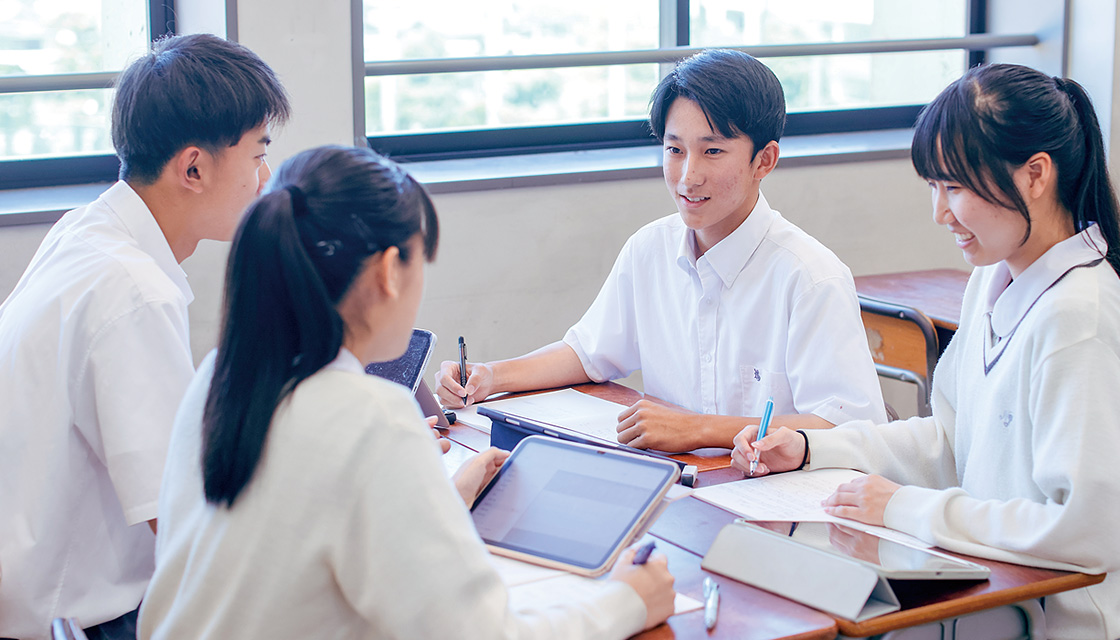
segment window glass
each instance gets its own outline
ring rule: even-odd
[[[967,35],[966,0],[930,2],[923,0],[831,0],[692,0],[690,7],[691,46],[769,45],[958,37]],[[965,70],[967,53],[959,50],[925,52],[768,58],[763,61],[776,73],[785,89],[789,112],[925,104],[942,89]]]
[[[371,136],[603,122],[642,119],[647,115],[649,95],[661,75],[659,64],[366,77],[366,132]],[[423,14],[407,3],[367,0],[365,4],[365,59],[370,61],[591,52],[658,48],[660,3],[655,0],[483,0],[470,3],[442,0],[426,3]],[[693,47],[738,46],[953,37],[967,35],[967,0],[702,0],[689,1],[689,44]],[[967,52],[952,50],[904,53],[764,58],[782,81],[791,113],[924,104],[966,68]]]
[[[0,76],[36,76],[57,74],[119,71],[133,58],[147,50],[149,39],[147,0],[0,0]],[[19,158],[111,153],[110,124],[111,89],[0,94],[0,160]]]
[[[512,0],[465,3],[457,0],[432,0],[421,14],[409,3],[374,0],[365,3],[365,60],[388,60],[617,51],[657,48],[659,24],[657,0]],[[366,78],[367,131],[372,135],[536,124],[540,125],[640,118],[645,114],[650,89],[658,80],[657,64],[374,77]]]

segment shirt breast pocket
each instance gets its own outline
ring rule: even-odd
[[[762,415],[768,398],[773,398],[774,404],[774,415],[795,412],[790,385],[785,374],[771,371],[762,367],[741,364],[740,369],[743,402],[742,411],[743,416],[757,417]]]

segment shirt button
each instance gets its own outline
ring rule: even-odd
[[[704,358],[704,359],[706,363],[710,363],[712,362],[712,358],[711,354],[706,354]]]

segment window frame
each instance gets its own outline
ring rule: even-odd
[[[657,144],[645,119],[553,125],[526,125],[439,132],[371,135],[367,132],[363,113],[361,134],[371,148],[406,162],[507,156],[511,155],[643,146]],[[784,136],[811,135],[912,128],[923,103],[897,106],[802,112],[789,114]],[[690,48],[690,0],[661,0],[662,30],[660,51],[679,49],[682,53],[671,57],[670,62],[684,58],[696,49]],[[986,35],[988,0],[969,0],[966,4],[967,36]],[[361,84],[364,96],[366,79],[382,75],[407,75],[393,68],[425,61],[367,61]],[[987,48],[966,48],[968,68],[985,62]],[[765,52],[784,48],[773,46],[735,47],[762,58],[774,56]],[[817,55],[842,55],[845,43],[824,44],[803,46],[838,50]],[[518,56],[518,64],[524,64],[528,58],[547,56]],[[533,68],[528,65],[508,68]]]
[[[78,155],[0,160],[0,190],[116,181],[119,174],[120,162],[115,154],[86,154]],[[151,41],[176,33],[176,26],[174,0],[148,0],[148,18]],[[118,72],[99,72],[90,74],[57,74],[62,79],[61,88],[52,90],[70,90],[94,88],[111,88]],[[7,76],[6,79],[50,80],[51,75],[38,76]]]

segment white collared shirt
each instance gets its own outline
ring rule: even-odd
[[[761,193],[754,209],[736,230],[696,259],[695,236],[676,213],[646,225],[627,241],[599,294],[581,320],[568,331],[563,340],[574,349],[591,380],[600,381],[624,377],[640,368],[646,393],[697,412],[722,415],[761,416],[767,397],[774,397],[774,414],[812,413],[834,423],[863,418],[884,421],[884,404],[863,328],[852,275],[834,254],[769,207]]]
[[[187,305],[194,297],[168,243],[143,201],[126,183],[118,182],[91,204],[67,213],[48,233],[11,295],[0,307],[0,407],[0,571],[0,637],[47,637],[52,617],[73,616],[86,627],[115,618],[137,607],[153,568],[154,537],[146,521],[156,517],[158,493],[173,417],[194,369],[189,345]]]
[[[403,638],[611,640],[629,637],[641,630],[646,614],[642,600],[630,586],[612,579],[582,593],[560,592],[514,601],[493,566],[463,501],[446,476],[438,448],[409,388],[364,372],[356,357],[343,348],[335,360],[303,381],[278,406],[270,424],[264,450],[250,480],[230,508],[206,502],[201,469],[202,417],[216,356],[205,357],[176,417],[159,510],[158,564],[140,614],[138,636],[143,640],[210,638],[243,640],[283,638]]]

